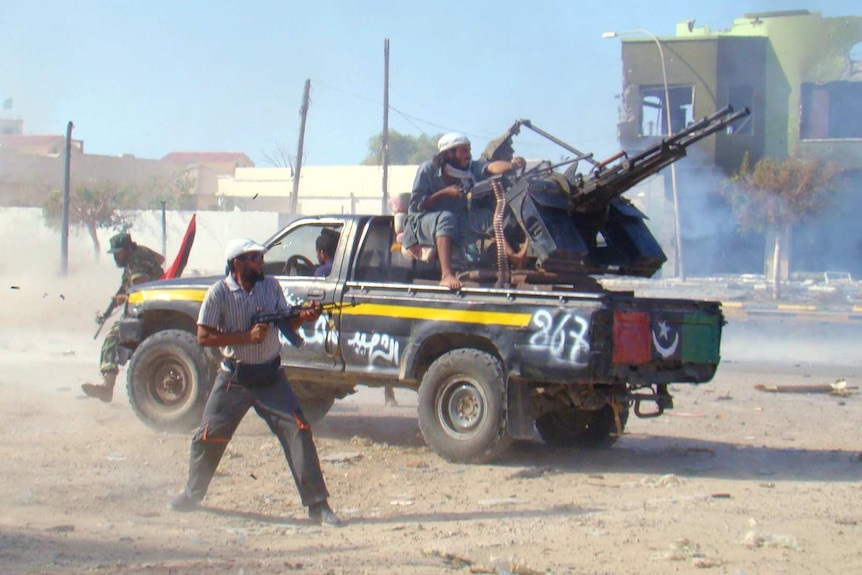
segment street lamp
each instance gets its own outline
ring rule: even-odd
[[[664,107],[667,126],[667,136],[670,137],[673,133],[666,65],[662,44],[657,36],[648,30],[644,29],[632,29],[634,30],[605,32],[601,35],[603,39],[615,38],[621,36],[641,34],[648,36],[655,42],[659,52],[662,73],[664,93]],[[684,280],[683,260],[677,184],[675,164],[671,163],[670,167],[671,173],[671,182],[673,202],[674,228],[676,260],[676,274],[679,279]]]

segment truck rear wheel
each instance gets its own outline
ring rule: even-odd
[[[299,401],[303,413],[307,421],[311,424],[317,423],[324,418],[333,406],[337,396],[336,393],[326,389],[316,389],[314,384],[297,381],[293,381],[289,379],[289,384],[294,393]]]
[[[187,432],[196,428],[200,423],[203,411],[212,383],[210,366],[206,356],[197,344],[193,335],[183,330],[163,330],[155,333],[146,338],[133,353],[127,375],[127,389],[132,408],[138,417],[148,426],[159,431],[170,431]]]
[[[607,448],[617,441],[618,437],[613,408],[609,405],[605,405],[602,409],[595,411],[587,411],[574,407],[564,410],[547,413],[536,420],[536,428],[545,443],[552,446],[598,448]],[[629,412],[627,408],[620,413],[620,421],[623,431],[627,422]]]
[[[481,463],[490,461],[502,454],[512,442],[506,431],[505,408],[505,377],[500,362],[490,354],[473,349],[458,349],[445,354],[432,363],[422,380],[418,394],[418,415],[419,427],[426,442],[438,455],[452,462]]]

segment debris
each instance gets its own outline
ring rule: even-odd
[[[677,476],[673,474],[666,474],[657,479],[650,477],[645,477],[640,480],[639,484],[643,486],[656,487],[666,487],[679,486],[681,482]]]
[[[796,539],[793,535],[772,534],[754,531],[749,531],[745,536],[743,543],[747,546],[754,548],[773,547],[791,549],[795,550],[798,549],[798,544]]]
[[[452,553],[447,553],[434,549],[423,549],[422,552],[423,556],[430,557],[435,557],[443,559],[447,564],[454,568],[462,568],[472,565],[472,561],[468,559],[458,556]]]
[[[410,499],[394,499],[390,501],[390,505],[397,506],[409,506],[414,504],[414,500]]]
[[[495,568],[498,575],[544,575],[545,571],[536,570],[529,567],[513,556],[506,558],[491,557],[491,561]]]
[[[14,285],[10,286],[10,289],[16,290],[20,290],[20,286],[19,286]]]
[[[363,456],[361,453],[355,452],[339,452],[319,457],[323,462],[333,463],[346,463],[361,460]]]
[[[712,498],[721,499],[730,499],[731,497],[732,496],[728,493],[715,493],[711,495]]]
[[[699,545],[686,538],[682,538],[673,542],[669,545],[670,549],[664,554],[664,558],[674,561],[680,561],[695,557],[700,557],[701,555]]]
[[[509,498],[487,499],[483,499],[476,502],[481,506],[486,506],[490,507],[497,506],[502,506],[520,503],[524,503],[526,501],[513,497],[507,497]]]
[[[858,389],[858,386],[848,386],[845,380],[842,379],[830,384],[792,385],[777,385],[757,384],[754,386],[756,390],[761,391],[775,393],[819,393],[843,396],[850,395],[850,390]]]
[[[256,474],[250,473],[249,475],[253,480],[257,480],[258,478],[254,475]]]
[[[551,473],[551,466],[540,466],[542,467],[532,466],[518,471],[508,476],[508,479],[528,479],[540,477]]]
[[[107,461],[118,462],[123,461],[127,458],[123,455],[118,453],[109,453],[106,457]]]

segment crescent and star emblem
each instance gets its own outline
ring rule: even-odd
[[[658,323],[658,337],[655,330],[652,331],[652,340],[657,351],[661,356],[661,357],[666,359],[673,355],[676,351],[679,343],[679,333],[674,331],[672,343],[670,338],[671,329],[665,320]],[[662,340],[666,342],[670,342],[669,345],[664,346],[659,342]]]

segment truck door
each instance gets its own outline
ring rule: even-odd
[[[325,305],[339,301],[341,292],[339,279],[343,262],[341,254],[345,252],[344,221],[324,218],[312,221],[303,221],[287,228],[268,242],[264,272],[278,278],[289,305],[298,305],[311,300]],[[339,315],[337,311],[322,314],[315,324],[306,323],[297,331],[305,344],[300,349],[286,341],[281,354],[283,364],[302,368],[343,370],[343,364],[337,344]],[[330,269],[318,256],[318,247],[336,245]]]

